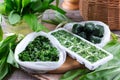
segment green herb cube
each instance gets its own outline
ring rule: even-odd
[[[20,60],[25,61],[58,61],[59,57],[59,53],[57,49],[57,47],[56,49],[53,45],[52,47],[52,44],[51,44],[49,39],[43,36],[39,36],[37,37],[32,41],[31,41],[23,52],[19,54],[19,56]]]
[[[61,44],[63,46],[74,52],[87,60],[92,63],[93,63],[108,56],[108,54],[92,45],[89,43],[80,38],[69,32],[65,30],[58,30],[51,33],[56,39],[57,37],[57,39]]]

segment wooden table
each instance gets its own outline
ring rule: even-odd
[[[5,78],[5,80],[39,80],[26,72],[22,71],[24,70],[17,69],[13,72],[14,73],[10,75]],[[81,18],[79,10],[64,10],[68,13],[65,15],[69,16],[67,17],[74,21],[78,21],[76,22],[80,21],[83,21],[82,16]],[[49,13],[50,16],[51,14],[51,16],[55,15],[51,12],[48,12],[46,13],[44,14],[47,15],[48,15],[48,14]],[[112,31],[118,34],[120,34],[120,31]],[[52,25],[46,24],[44,25],[49,26],[50,26]],[[63,0],[60,0],[61,3],[62,3]],[[48,17],[44,17],[45,19]],[[0,0],[1,1],[3,0]],[[36,77],[37,77],[37,76],[36,75]],[[61,4],[60,4],[60,5],[61,5]]]

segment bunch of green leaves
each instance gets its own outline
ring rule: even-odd
[[[77,80],[120,80],[120,42],[119,42],[117,37],[115,36],[117,35],[112,34],[112,35],[114,39],[111,40],[104,48],[104,49],[112,54],[114,55],[112,56],[114,56],[112,60],[98,68],[96,70],[89,73],[84,74],[78,77],[80,78]],[[66,77],[61,77],[61,80],[67,79],[66,78]],[[70,75],[67,75],[68,78]],[[66,75],[68,73],[67,71]],[[72,78],[75,79],[75,78],[76,77]],[[75,71],[74,73],[76,74]],[[81,72],[80,74],[82,74]]]
[[[57,49],[57,47],[56,49],[53,45],[52,47],[52,44],[51,44],[49,39],[43,36],[38,36],[38,37],[33,40],[35,41],[30,42],[26,48],[23,52],[19,54],[19,59],[23,61],[58,61],[59,57],[59,55],[58,57],[59,53]]]
[[[30,27],[33,31],[40,31],[41,29],[46,30],[47,30],[43,25],[38,22],[37,16],[45,12],[46,10],[51,9],[59,12],[63,14],[65,14],[65,12],[61,9],[58,7],[59,1],[60,0],[56,0],[56,2],[56,5],[53,5],[52,2],[55,1],[55,0],[4,0],[4,2],[2,3],[0,3],[0,14],[1,14],[8,17],[8,22],[13,25],[21,21],[22,20],[24,20]]]
[[[13,35],[9,36],[4,39],[3,38],[3,33],[0,25],[0,80],[2,80],[7,74],[12,72],[11,68],[12,70],[12,67],[14,67],[18,68],[19,67],[15,60],[14,59],[14,50],[18,42],[16,42],[17,40],[17,35]]]

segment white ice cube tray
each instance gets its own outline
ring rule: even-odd
[[[65,29],[61,28],[57,29],[53,31],[49,32],[49,34],[53,35],[51,34],[60,30],[63,30],[71,34],[76,37],[77,37],[81,40],[92,46],[96,47],[96,49],[100,50],[105,53],[107,54],[107,56],[103,58],[98,60],[95,62],[91,62],[84,58],[80,55],[76,53],[73,51],[72,51],[64,46],[62,44],[62,46],[68,53],[71,57],[75,59],[80,63],[85,65],[89,70],[93,70],[100,66],[101,65],[102,65],[107,62],[113,58],[113,55],[101,48],[86,40],[81,37],[74,34]],[[61,35],[60,34],[60,36],[61,36]],[[54,35],[54,37],[55,37],[55,36]],[[56,39],[57,39],[57,38],[56,37]],[[58,39],[58,41],[59,41],[59,40]]]

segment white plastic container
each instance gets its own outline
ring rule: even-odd
[[[33,72],[38,73],[45,73],[45,72],[59,68],[65,61],[66,59],[66,55],[65,51],[61,48],[61,46],[57,40],[55,38],[48,34],[44,32],[37,32],[39,33],[34,32],[29,34],[28,34],[17,46],[15,50],[15,56],[14,54],[15,58],[15,59],[17,62],[21,67],[22,68],[27,71],[30,72],[35,73]],[[23,51],[24,51],[28,44],[36,38],[38,36],[43,36],[49,39],[51,43],[54,47],[56,47],[59,52],[59,60],[55,62],[54,60],[53,62],[47,61],[46,62],[42,61],[33,62],[27,61],[22,61],[20,60],[18,55]]]
[[[95,25],[98,24],[103,26],[104,28],[104,35],[100,43],[98,44],[94,44],[100,47],[102,47],[106,45],[108,41],[109,43],[110,39],[110,31],[109,26],[104,23],[100,21],[83,21],[81,22],[77,22],[67,23],[66,26],[65,24],[63,28],[67,29],[68,31],[72,32],[72,29],[73,25],[77,23],[78,24],[84,25],[86,23],[90,23],[88,22],[95,24]]]
[[[84,58],[80,55],[71,50],[69,49],[71,48],[66,48],[66,47],[62,45],[63,47],[68,53],[71,57],[75,59],[82,64],[84,64],[88,69],[93,70],[100,66],[101,65],[105,63],[113,58],[113,55],[99,47],[88,41],[79,36],[78,36],[63,28],[59,28],[61,29],[57,29],[55,30],[50,32],[49,34],[53,35],[52,33],[56,32],[60,30],[62,30],[66,32],[71,34],[76,37],[90,45],[96,48],[96,49],[101,51],[105,53],[107,56],[101,59],[96,61],[97,62],[91,62],[88,60]],[[58,35],[61,36],[65,34],[60,34],[62,35]],[[54,36],[54,37],[55,37],[56,36]],[[72,37],[71,36],[71,38],[72,38]],[[56,37],[56,39],[57,39],[57,38]],[[58,39],[58,41],[59,41],[59,40]],[[69,40],[68,39],[68,41],[69,41]],[[86,48],[87,48],[87,47],[86,46]]]

